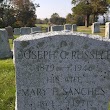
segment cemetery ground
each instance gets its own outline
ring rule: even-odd
[[[12,59],[3,59],[1,60],[0,61],[0,110],[14,110],[15,108],[15,70],[14,66],[13,61]],[[78,26],[78,31],[81,32],[87,33],[90,34],[91,32],[91,27],[86,28],[82,26]],[[104,36],[104,27],[102,24],[101,28],[101,32],[99,33],[95,33],[100,35],[103,36]],[[9,40],[11,48],[13,48],[12,40]],[[17,36],[13,36],[16,38],[17,38]],[[110,106],[109,109],[110,110]]]
[[[83,26],[78,26],[77,29],[78,32],[83,32],[84,33],[91,34],[92,33],[91,28],[91,26],[87,27]],[[95,33],[95,35],[99,35],[103,37],[105,36],[105,25],[101,25],[100,28],[100,33]],[[41,26],[42,27],[42,31],[43,30],[49,26],[46,24],[36,24],[36,26]]]
[[[91,26],[87,27],[83,26],[78,26],[77,29],[78,32],[83,32],[84,33],[91,34],[92,33],[91,30]],[[100,33],[95,33],[95,35],[99,35],[103,37],[105,36],[105,25],[101,25],[100,28]]]
[[[12,59],[3,59],[5,60],[0,60],[0,110],[14,110],[15,96],[15,71]]]

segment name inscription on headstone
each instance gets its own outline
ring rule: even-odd
[[[109,46],[110,46],[109,42],[102,41],[89,38],[72,35],[56,35],[54,36],[38,39],[22,41],[16,40],[15,43],[15,61],[16,67],[17,89],[17,110],[106,110],[108,109],[110,86],[110,73],[109,75],[110,70],[109,66],[110,62],[110,51]]]

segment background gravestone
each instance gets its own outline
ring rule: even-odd
[[[72,31],[77,31],[77,26],[78,25],[74,24],[72,26]]]
[[[38,32],[42,32],[42,30],[40,26],[38,27],[39,26],[35,27],[32,27],[31,29],[31,33]]]
[[[20,27],[21,35],[27,35],[31,33],[31,28],[29,27],[22,27],[21,29]]]
[[[47,26],[45,29],[45,32],[49,32],[49,28]]]
[[[110,40],[102,39],[100,37],[77,33],[67,32],[69,33],[63,32],[56,32],[52,33],[45,33],[33,35],[24,36],[19,38],[14,41],[14,51],[15,57],[16,77],[17,93],[16,100],[17,98],[16,107],[17,110],[108,110],[108,104],[110,101]]]
[[[12,52],[10,48],[8,38],[8,34],[6,30],[4,29],[0,29],[0,59],[5,58],[12,57]]]
[[[20,29],[21,28],[14,28],[14,35],[20,35],[21,34]]]
[[[64,26],[62,25],[54,25],[56,26],[51,26],[51,31],[60,31],[64,30]]]
[[[47,32],[50,32],[51,30],[51,26],[48,26]]]
[[[13,28],[10,26],[6,27],[5,28],[8,34],[8,39],[13,39],[14,40],[13,32]]]
[[[92,24],[92,33],[99,33],[100,31],[100,23],[98,22],[96,22]]]
[[[107,22],[105,25],[105,37],[109,39],[110,39],[110,22]]]
[[[68,30],[72,31],[72,25],[70,24],[65,24],[64,26],[64,30]]]

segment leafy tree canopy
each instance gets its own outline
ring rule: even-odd
[[[2,0],[0,0],[0,3],[4,1]]]
[[[66,23],[71,23],[69,24],[73,23],[73,16],[70,12],[66,17]]]
[[[100,14],[104,15],[102,14],[106,13],[107,9],[108,11],[108,5],[109,7],[110,0],[72,0],[72,4],[74,4],[74,7],[72,9],[73,13],[79,15],[80,15],[80,14],[85,16],[85,22],[87,25],[86,26],[90,25],[89,24],[89,19],[90,15],[91,15],[95,16],[93,18],[93,22],[94,22],[96,17]]]
[[[51,16],[51,18],[55,18],[58,17],[59,18],[60,17],[58,13],[53,13]]]

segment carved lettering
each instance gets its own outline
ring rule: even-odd
[[[19,51],[18,54],[18,59],[23,59],[21,58],[30,59],[51,59],[49,60],[54,59],[54,60],[57,59],[80,59],[78,60],[83,59],[110,59],[110,50],[99,50],[83,51],[78,50],[68,51],[57,51],[59,52],[53,51],[45,51],[47,50],[43,51],[37,51],[33,49],[28,49],[24,51]]]

